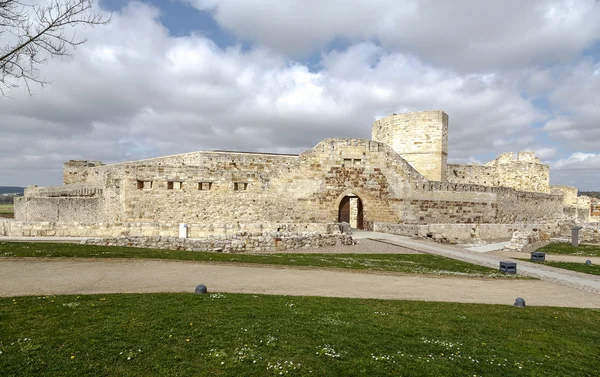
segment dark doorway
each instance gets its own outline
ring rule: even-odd
[[[339,207],[338,218],[338,222],[345,222],[349,223],[352,228],[359,229],[363,229],[363,210],[362,203],[361,199],[357,196],[353,195],[348,195],[343,198],[340,203]]]

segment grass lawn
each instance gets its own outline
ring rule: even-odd
[[[14,215],[14,208],[13,204],[0,204],[0,217],[7,217],[12,218]]]
[[[495,269],[479,266],[439,256],[423,254],[301,254],[297,253],[279,254],[238,254],[166,250],[73,244],[45,243],[0,242],[0,257],[57,257],[114,258],[135,258],[188,260],[208,262],[243,263],[272,265],[305,266],[325,268],[340,268],[375,271],[385,271],[450,276],[519,279],[527,278],[517,275],[500,273]]]
[[[569,244],[565,243],[552,243],[536,250],[536,251],[540,252],[544,252],[550,254],[561,254],[568,255],[589,256],[600,257],[600,245],[584,245],[580,244],[578,247],[574,247]]]
[[[600,265],[593,265],[589,266],[584,263],[568,262],[546,261],[542,264],[553,267],[560,268],[595,275],[600,275]],[[514,258],[526,261],[530,261],[530,259]]]
[[[0,376],[257,376],[280,375],[304,376],[596,376],[600,367],[600,310],[534,307],[520,308],[509,306],[402,301],[226,294],[213,293],[206,295],[180,294],[129,294],[0,298]]]

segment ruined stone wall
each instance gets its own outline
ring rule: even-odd
[[[577,208],[578,212],[577,215],[577,219],[579,223],[585,223],[591,221],[590,219],[592,211],[592,198],[587,196],[577,196]]]
[[[496,169],[492,166],[479,165],[475,164],[468,165],[448,164],[447,180],[448,182],[457,183],[483,185],[485,186],[498,187],[498,178],[496,173]]]
[[[87,182],[90,171],[89,168],[103,165],[101,161],[83,160],[71,160],[64,163],[63,168],[63,184],[67,185],[71,184]]]
[[[309,233],[299,234],[283,232],[261,233],[255,233],[239,232],[239,233],[199,239],[186,239],[174,237],[124,237],[86,240],[85,244],[92,245],[149,248],[157,249],[235,253],[250,252],[273,252],[289,250],[310,249],[323,247],[348,246],[355,244],[352,238],[349,234],[327,234]]]
[[[425,111],[403,114],[397,114],[375,121],[372,127],[372,139],[387,144],[420,173],[428,179],[436,181],[445,181],[447,173],[448,135],[448,115],[442,111]]]
[[[179,237],[179,224],[171,223],[104,223],[98,222],[80,223],[60,221],[56,222],[46,221],[20,221],[9,219],[0,219],[0,236],[46,236],[69,237],[120,237],[124,236],[141,237]],[[312,233],[325,234],[340,234],[340,227],[335,223],[267,223],[249,223],[187,224],[188,238],[204,238],[215,236],[236,234],[240,232],[251,233],[263,233],[284,232],[298,234]]]
[[[513,188],[521,191],[550,193],[549,176],[549,166],[540,162],[533,152],[519,152],[515,159],[512,152],[508,152],[498,157],[497,159],[487,163],[486,166],[495,166],[499,186]]]
[[[560,228],[556,223],[526,224],[479,224],[475,223],[471,224],[458,224],[450,223],[428,224],[423,225],[415,224],[398,224],[374,223],[374,230],[379,232],[431,239],[442,242],[447,242],[452,243],[457,242],[464,243],[480,241],[507,240],[511,238],[514,231],[536,231],[540,230],[550,235],[555,236],[560,235]]]
[[[497,223],[519,223],[523,222],[536,223],[560,221],[563,217],[563,211],[562,196],[549,194],[530,192],[517,191],[512,189],[505,188],[498,190],[497,205]]]
[[[519,152],[516,157],[512,152],[508,152],[499,156],[498,158],[483,165],[455,165],[457,164],[448,165],[448,173],[447,178],[449,182],[513,188],[520,191],[550,193],[551,191],[549,183],[549,166],[540,162],[533,152]]]
[[[562,193],[563,197],[563,205],[570,206],[577,206],[578,189],[576,187],[564,185],[550,185],[551,192]]]
[[[67,221],[89,223],[97,221],[101,221],[104,216],[101,203],[101,199],[97,197],[93,198],[69,197],[42,197],[38,198],[24,197],[15,198],[15,220],[20,221]]]

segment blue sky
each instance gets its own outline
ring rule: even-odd
[[[74,51],[73,57],[49,60],[40,73],[53,82],[44,88],[36,87],[32,97],[21,88],[0,99],[0,123],[7,147],[0,152],[0,185],[60,184],[62,162],[71,159],[97,159],[108,163],[199,150],[217,149],[300,153],[327,137],[369,137],[372,121],[392,113],[438,109],[446,111],[450,116],[449,159],[452,163],[486,162],[507,151],[533,150],[551,166],[551,183],[600,190],[600,43],[600,4],[597,0],[565,1],[540,0],[491,2],[414,0],[355,0],[351,6],[344,0],[303,1],[299,0],[211,0],[135,1],[99,0],[99,11],[113,14],[111,25],[76,31],[89,41]]]

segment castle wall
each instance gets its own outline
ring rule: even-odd
[[[0,236],[48,236],[71,237],[118,237],[122,236],[143,237],[179,237],[179,223],[174,223],[145,222],[141,223],[107,223],[99,222],[77,223],[69,221],[22,221],[0,218]],[[240,233],[251,234],[281,232],[299,234],[317,233],[322,234],[339,234],[340,230],[338,225],[334,223],[284,223],[263,222],[259,223],[197,223],[187,224],[189,238],[199,238],[218,237],[226,239]]]
[[[562,196],[521,192],[508,188],[428,181],[387,145],[365,139],[328,139],[298,156],[221,152],[201,152],[119,164],[90,166],[81,176],[86,182],[46,188],[30,187],[17,205],[17,221],[72,221],[82,223],[104,222],[109,224],[128,223],[224,223],[228,224],[269,222],[282,223],[327,223],[337,221],[340,202],[345,195],[358,195],[361,199],[365,226],[370,229],[374,223],[431,224],[440,223],[508,223],[534,221],[553,221],[562,210]]]
[[[71,184],[87,182],[90,171],[89,168],[103,165],[101,161],[83,160],[71,160],[64,163],[63,168],[63,184],[67,185]]]
[[[265,221],[313,222],[336,221],[338,205],[344,191],[355,190],[361,196],[365,218],[396,218],[399,214],[392,209],[387,208],[388,198],[398,196],[393,192],[406,184],[403,176],[412,174],[414,180],[423,178],[407,164],[386,167],[386,161],[393,152],[387,146],[366,140],[353,139],[325,140],[299,157],[203,152],[196,158],[204,164],[200,166],[170,166],[142,163],[130,169],[124,180],[125,196],[125,218],[131,221],[164,221],[187,222],[233,221],[250,222]],[[152,188],[139,188],[139,182],[151,182]],[[387,176],[393,176],[395,182],[391,185]],[[199,185],[204,183],[207,190],[201,190]],[[406,173],[402,168],[412,170]]]
[[[493,187],[498,186],[498,179],[495,167],[482,165],[467,165],[449,164],[447,170],[447,181],[452,183],[473,184]]]
[[[508,152],[499,156],[498,158],[483,165],[471,164],[473,165],[458,165],[454,164],[448,165],[447,181],[455,183],[476,184],[488,186],[496,186],[513,188],[520,191],[550,193],[551,191],[549,183],[549,166],[538,161],[533,152],[519,152],[516,157],[512,152]]]
[[[448,115],[441,111],[425,111],[403,114],[397,114],[375,121],[372,127],[372,139],[387,144],[420,173],[428,179],[436,181],[445,181],[447,173],[448,135]]]
[[[577,206],[578,189],[576,187],[563,185],[551,185],[550,188],[553,192],[559,192],[563,194],[563,205],[570,206]]]
[[[101,198],[63,197],[39,197],[33,198],[23,197],[19,197],[15,199],[15,221],[45,221],[50,222],[63,221],[87,223],[92,223],[102,219]]]
[[[224,228],[239,229],[248,224],[330,224],[337,221],[340,204],[345,196],[357,195],[361,201],[364,227],[371,229],[381,223],[413,232],[419,226],[444,228],[447,224],[459,224],[461,231],[472,224],[498,224],[551,223],[566,218],[582,221],[584,203],[569,189],[549,189],[549,166],[541,163],[532,152],[507,153],[484,165],[447,165],[447,139],[448,117],[442,110],[396,115],[376,121],[373,125],[373,139],[327,139],[300,155],[216,151],[188,153],[109,165],[96,161],[73,160],[64,164],[63,175],[64,187],[27,187],[24,197],[16,199],[14,231],[32,234],[38,231],[26,225],[43,222],[50,225],[43,232],[70,235],[89,232],[96,236],[146,235],[177,236],[177,224],[223,224]],[[212,230],[200,225],[191,228],[199,238]],[[352,219],[358,215],[358,205],[352,200]]]
[[[562,196],[541,193],[517,191],[512,189],[502,189],[498,191],[497,204],[497,222],[502,223],[521,223],[525,222],[534,223],[553,222],[561,220],[563,212]]]

